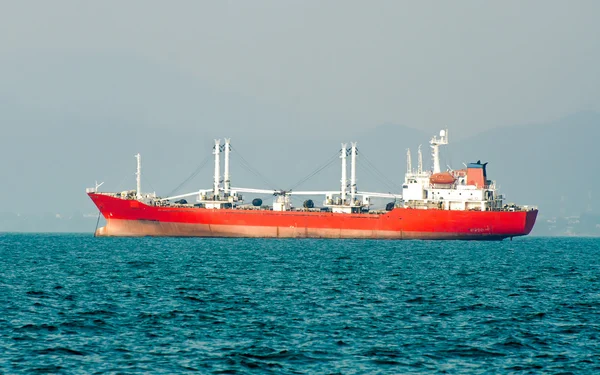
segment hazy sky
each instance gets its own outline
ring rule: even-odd
[[[211,155],[212,137],[231,137],[235,148],[279,188],[287,188],[320,165],[339,149],[340,142],[358,141],[361,152],[398,185],[403,179],[407,146],[414,150],[442,127],[450,128],[451,144],[442,151],[442,159],[455,166],[478,159],[489,161],[511,199],[535,204],[543,202],[534,194],[543,189],[547,202],[562,199],[562,187],[554,184],[555,175],[542,168],[519,179],[512,169],[535,153],[540,162],[561,165],[561,160],[584,160],[600,108],[600,1],[286,1],[0,1],[0,212],[95,212],[94,206],[83,192],[97,180],[106,182],[104,189],[118,191],[134,187],[135,153],[143,154],[143,187],[166,195]],[[231,166],[236,183],[252,187],[268,187],[244,169],[235,155]],[[333,167],[302,188],[328,189],[339,184],[339,170]],[[360,171],[360,189],[388,191],[388,187]],[[211,185],[210,165],[186,188],[195,189]],[[514,139],[538,147],[513,152]],[[587,179],[580,189],[571,191],[577,198],[595,183]],[[508,132],[492,130],[472,138],[473,133],[505,126]],[[541,189],[523,189],[535,180]],[[552,184],[561,194],[548,192]]]
[[[261,106],[304,117],[314,129],[326,127],[331,131],[368,129],[384,123],[402,124],[431,132],[446,126],[465,136],[471,132],[499,126],[549,121],[582,110],[600,110],[600,2],[594,1],[259,1],[145,1],[2,1],[0,16],[0,77],[10,78],[16,66],[32,59],[40,66],[61,56],[129,57],[170,70],[220,92],[250,99]],[[11,97],[11,88],[4,88],[3,96]]]

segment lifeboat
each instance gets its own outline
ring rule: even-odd
[[[449,172],[442,172],[440,173],[435,173],[430,176],[430,184],[442,185],[453,184],[456,180],[454,176]]]

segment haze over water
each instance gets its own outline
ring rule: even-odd
[[[216,239],[98,239],[88,235],[0,234],[0,373],[266,373],[523,373],[597,373],[600,369],[600,239],[581,238],[521,238],[511,242],[463,242]]]

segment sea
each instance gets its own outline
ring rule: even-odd
[[[500,242],[270,239],[145,238],[95,238],[90,234],[0,234],[0,374],[178,374],[182,373],[229,374],[600,374],[600,238],[546,238],[526,237]]]

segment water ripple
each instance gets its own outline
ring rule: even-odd
[[[363,373],[600,373],[600,239],[530,238],[498,243],[224,239],[100,239],[85,235],[34,235],[0,234],[0,373],[203,373],[226,374],[265,373],[303,374],[308,373],[354,374]]]

